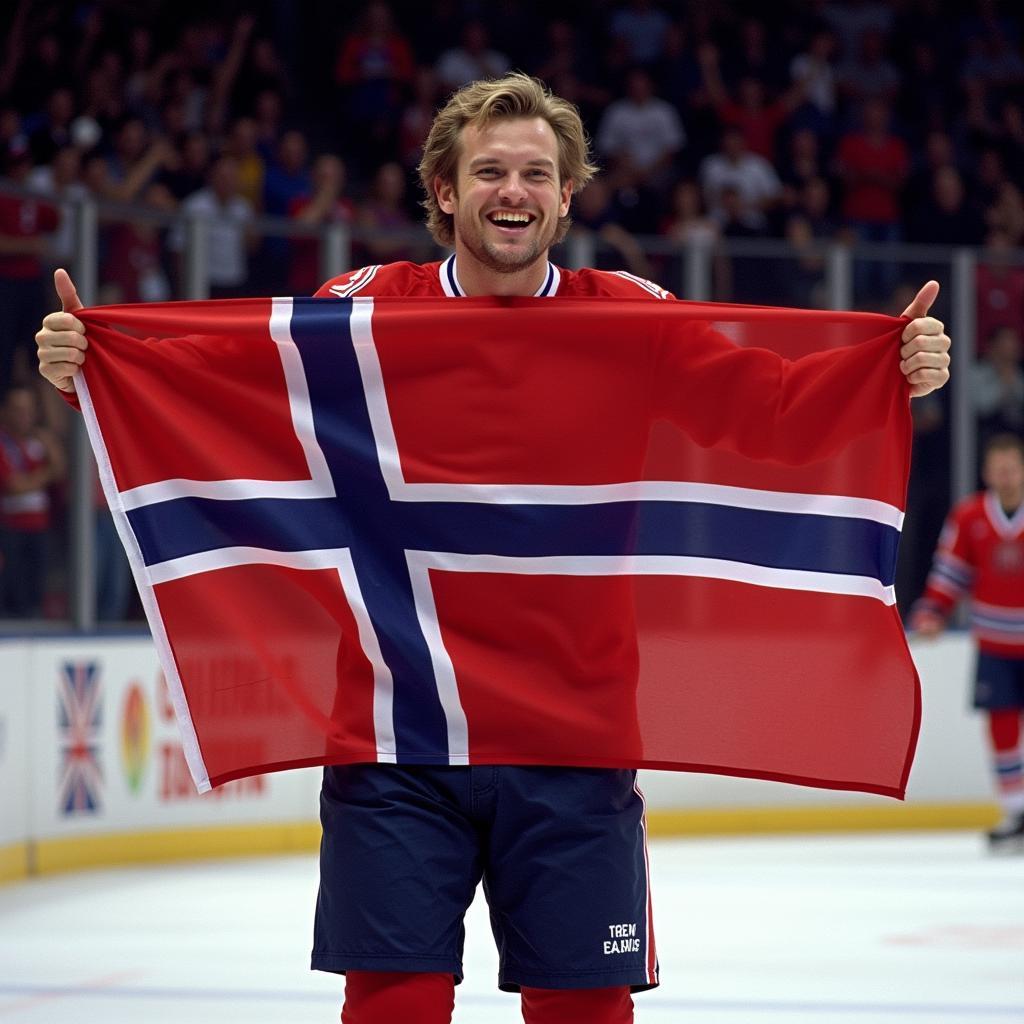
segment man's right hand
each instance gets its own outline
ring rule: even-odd
[[[55,287],[62,306],[61,311],[53,312],[44,317],[41,328],[35,336],[38,350],[40,374],[57,388],[66,392],[76,391],[74,379],[85,359],[85,353],[88,346],[84,325],[72,314],[83,307],[71,278],[65,270],[57,269],[54,274]]]
[[[940,635],[945,629],[945,620],[942,616],[926,610],[922,610],[912,614],[908,626],[911,632],[923,638],[932,639]]]

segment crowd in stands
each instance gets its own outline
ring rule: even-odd
[[[444,0],[419,4],[255,1],[230,4],[84,2],[43,4],[14,0],[0,16],[0,391],[21,384],[33,391],[32,339],[42,313],[53,304],[48,271],[74,257],[69,201],[87,195],[159,214],[192,213],[210,225],[209,294],[310,293],[319,283],[319,249],[314,239],[273,237],[259,218],[279,216],[309,229],[339,221],[353,228],[357,263],[430,258],[435,250],[411,233],[420,220],[417,162],[434,112],[452,90],[473,79],[522,68],[580,107],[603,172],[574,205],[575,231],[593,234],[615,264],[658,279],[666,266],[642,244],[645,236],[715,247],[719,238],[787,240],[795,256],[780,273],[764,273],[765,264],[715,258],[715,298],[821,306],[822,241],[980,246],[977,285],[979,361],[971,384],[983,433],[1024,429],[1024,265],[1014,255],[1024,244],[1024,15],[1014,4],[983,0],[952,6],[933,0],[697,4],[626,0],[559,2]],[[183,296],[184,231],[159,219],[109,212],[101,220],[100,302],[152,301]],[[0,532],[10,533],[10,505],[40,490],[47,508],[59,509],[63,461],[53,439],[64,429],[60,402],[18,390],[0,425]],[[906,284],[935,272],[870,258],[855,263],[856,305],[899,313]],[[915,411],[922,452],[934,434],[948,466],[948,415],[938,398]],[[32,400],[40,406],[38,442],[30,459],[16,433]],[[41,598],[29,609],[0,605],[0,614],[59,614]]]

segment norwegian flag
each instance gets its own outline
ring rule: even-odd
[[[58,689],[58,722],[61,759],[59,799],[63,815],[91,814],[99,811],[102,783],[102,773],[98,759],[100,731],[102,726],[102,697],[98,665],[94,663],[68,663],[62,666]]]
[[[918,683],[894,606],[893,580],[909,456],[909,399],[897,366],[901,321],[881,316],[610,299],[355,299],[243,300],[82,310],[92,347],[80,395],[106,493],[127,550],[175,703],[190,768],[200,790],[240,776],[310,764],[368,762],[437,764],[512,763],[656,767],[742,775],[903,796],[919,722]]]

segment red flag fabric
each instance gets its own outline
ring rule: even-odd
[[[903,797],[921,716],[918,683],[895,609],[893,583],[910,449],[909,393],[898,368],[901,321],[876,315],[609,299],[280,299],[98,307],[79,312],[91,344],[79,391],[106,494],[130,559],[183,731],[187,757],[199,790],[254,773],[325,763],[528,764],[653,767],[756,777]]]

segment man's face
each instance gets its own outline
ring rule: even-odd
[[[519,272],[545,256],[555,237],[559,218],[567,215],[572,191],[572,181],[559,182],[558,143],[551,127],[543,118],[501,119],[481,128],[469,124],[463,129],[455,182],[434,181],[440,209],[453,215],[456,243],[489,270],[504,273]]]
[[[994,491],[1004,502],[1015,503],[1024,497],[1024,458],[1016,449],[997,449],[986,453],[983,470],[983,478],[987,487]]]

